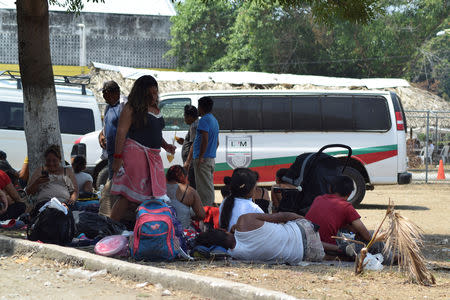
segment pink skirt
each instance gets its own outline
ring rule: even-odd
[[[160,150],[152,149],[146,147],[133,140],[128,138],[125,143],[124,148],[122,153],[123,157],[123,168],[114,174],[112,181],[111,194],[116,195],[122,195],[132,202],[141,203],[153,197],[157,198],[166,194],[166,183],[163,164],[160,154]]]

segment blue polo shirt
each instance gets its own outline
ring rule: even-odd
[[[106,150],[109,155],[113,155],[115,151],[115,141],[117,130],[120,114],[123,107],[123,104],[118,101],[116,105],[112,106],[108,104],[105,110],[104,123],[104,133],[106,140]]]
[[[218,122],[214,116],[210,113],[202,116],[198,123],[197,132],[193,145],[193,158],[195,159],[199,158],[201,139],[202,135],[201,131],[206,131],[208,134],[208,142],[206,150],[204,154],[203,158],[215,158],[216,154],[219,131],[219,126]]]

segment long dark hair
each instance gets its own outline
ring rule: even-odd
[[[225,199],[223,205],[219,220],[220,227],[226,230],[228,230],[229,225],[235,200],[236,197],[240,198],[249,196],[248,195],[256,185],[256,174],[252,170],[245,168],[238,168],[234,170],[231,179],[230,186],[230,190],[231,194]]]
[[[187,173],[185,169],[180,165],[173,165],[175,166],[171,166],[167,171],[166,176],[166,180],[169,181],[175,181],[178,183],[186,184],[187,182],[186,177]]]
[[[158,100],[154,99],[149,89],[151,87],[159,88],[156,79],[149,75],[144,75],[137,79],[134,84],[129,94],[128,99],[128,103],[131,107],[133,112],[133,119],[132,124],[136,127],[141,127],[145,126],[147,120],[148,106],[153,102]]]

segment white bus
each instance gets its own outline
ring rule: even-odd
[[[224,176],[230,176],[235,167],[248,167],[260,173],[260,183],[270,185],[275,179],[277,169],[289,167],[298,155],[307,152],[315,152],[327,144],[345,144],[353,148],[353,154],[345,173],[354,180],[356,190],[348,200],[355,205],[361,202],[367,190],[378,184],[408,184],[411,180],[411,174],[406,172],[407,165],[406,148],[406,123],[401,101],[395,93],[387,91],[340,91],[324,90],[302,91],[280,91],[256,90],[244,91],[230,90],[228,91],[199,91],[168,93],[160,95],[160,106],[166,125],[163,135],[167,142],[173,141],[175,136],[184,137],[188,129],[183,117],[184,106],[188,104],[196,106],[199,98],[209,95],[214,101],[213,113],[219,122],[220,132],[214,179],[216,185],[222,184]],[[170,163],[162,154],[165,167],[175,164],[182,164],[181,147],[178,147],[175,160]],[[96,160],[95,167],[94,177],[105,167],[105,161]],[[330,149],[327,153],[345,159],[346,151]],[[91,152],[90,143],[87,147],[88,157]],[[100,152],[97,148],[95,154],[97,160]],[[98,132],[91,135],[96,138]]]

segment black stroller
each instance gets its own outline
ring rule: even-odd
[[[282,197],[279,206],[278,211],[283,212],[294,212],[304,216],[308,211],[314,199],[318,196],[328,193],[328,188],[334,176],[342,175],[347,165],[352,154],[352,150],[349,146],[341,144],[331,144],[323,147],[316,153],[305,153],[298,156],[295,161],[290,167],[287,175],[281,179],[285,182],[291,184],[297,187],[296,189],[289,189],[275,188],[274,192],[282,192]],[[336,147],[344,148],[348,150],[348,155],[344,165],[336,158],[327,154],[323,153],[324,149]]]

